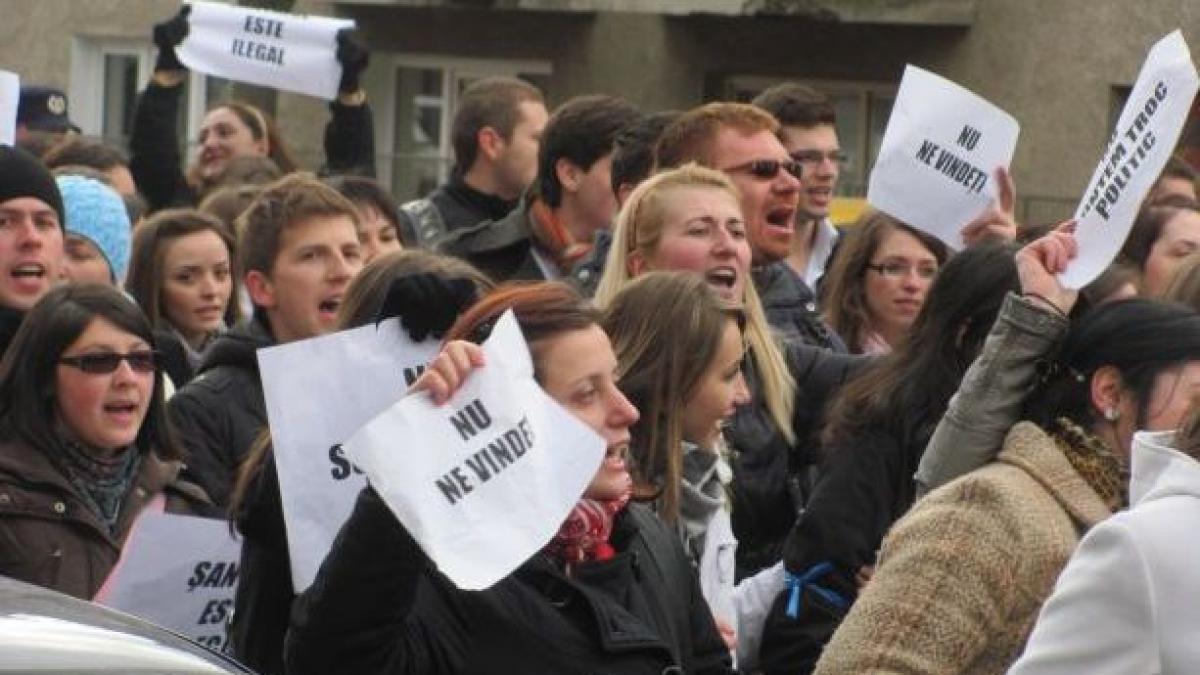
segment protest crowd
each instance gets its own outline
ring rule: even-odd
[[[60,93],[38,85],[22,88],[15,147],[0,147],[0,574],[98,603],[119,587],[139,521],[152,515],[210,519],[236,548],[221,582],[237,579],[216,645],[258,673],[1186,673],[1200,671],[1200,536],[1200,215],[1196,170],[1169,152],[1179,131],[1153,109],[1136,123],[1155,126],[1163,161],[1145,160],[1115,188],[1098,182],[1090,213],[1060,223],[1018,222],[1007,159],[972,175],[973,202],[952,170],[929,171],[945,192],[915,189],[903,171],[878,163],[879,195],[852,225],[829,218],[843,160],[832,103],[807,85],[777,84],[750,103],[711,102],[683,111],[649,111],[610,95],[576,96],[551,110],[538,88],[514,77],[481,78],[463,91],[452,123],[453,173],[428,196],[402,204],[377,180],[371,105],[359,81],[370,55],[347,28],[335,33],[340,74],[324,134],[325,162],[315,174],[300,169],[272,118],[248,102],[225,101],[207,110],[191,157],[179,142],[190,6],[154,27],[157,62],[137,101],[128,151],[73,133]],[[357,379],[313,357],[284,361],[284,353],[343,336],[393,393],[312,449],[320,477],[297,487],[293,445],[332,410],[357,408]],[[346,495],[320,547],[298,537],[297,506],[334,485]],[[275,362],[323,373],[312,388],[277,384]],[[390,344],[428,350],[402,371]],[[1101,214],[1109,227],[1099,244],[1086,219]],[[411,489],[426,466],[437,466],[426,493]],[[1123,230],[1115,213],[1135,197]],[[929,145],[913,164],[939,162]],[[395,342],[368,342],[391,325]]]

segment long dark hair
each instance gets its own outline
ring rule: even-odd
[[[907,338],[899,347],[849,382],[831,404],[823,437],[826,444],[852,437],[866,428],[883,428],[893,430],[931,428],[944,412],[967,369],[978,354],[1008,292],[1018,290],[1019,284],[1014,258],[1016,245],[990,243],[970,248],[951,259],[940,271]]]
[[[225,324],[232,326],[240,317],[239,299],[241,283],[237,269],[237,259],[234,240],[220,221],[195,209],[166,209],[158,212],[137,228],[133,236],[132,257],[126,288],[146,314],[156,329],[163,329],[169,326],[163,295],[167,271],[164,267],[168,247],[183,237],[192,234],[211,231],[219,237],[227,249],[232,282],[224,316]]]
[[[57,452],[56,406],[56,370],[59,359],[96,318],[103,318],[118,328],[142,339],[148,344],[154,344],[150,323],[138,306],[113,287],[91,283],[63,285],[51,290],[29,311],[0,363],[0,436],[17,439],[46,454]],[[154,376],[154,386],[149,407],[135,441],[139,452],[154,452],[165,460],[181,459],[183,454],[172,433],[165,414],[162,370],[157,369]]]
[[[1045,362],[1041,382],[1025,403],[1024,417],[1047,429],[1061,416],[1087,429],[1099,421],[1091,400],[1091,379],[1096,370],[1104,366],[1114,367],[1119,372],[1123,386],[1133,394],[1138,406],[1136,424],[1140,429],[1146,421],[1146,409],[1158,374],[1190,361],[1200,361],[1200,314],[1181,304],[1136,298],[1109,303],[1092,310],[1070,329],[1055,357]]]

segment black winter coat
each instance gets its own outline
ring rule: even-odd
[[[139,97],[135,108],[130,140],[130,170],[140,192],[146,200],[152,212],[165,208],[194,206],[199,199],[184,175],[177,121],[184,86],[166,87],[151,81]],[[347,106],[334,101],[330,103],[331,118],[325,129],[324,139],[326,164],[321,173],[352,173],[373,176],[375,163],[374,136],[372,114],[369,105]]]
[[[524,199],[504,218],[494,221],[483,221],[473,226],[459,229],[451,233],[438,247],[439,252],[461,258],[474,265],[498,283],[513,280],[541,281],[547,278],[534,257],[533,250],[534,245],[530,221],[532,217],[528,199]]]
[[[817,311],[815,295],[801,277],[785,262],[777,262],[769,265],[755,267],[752,271],[752,276],[769,323],[787,341],[798,341],[844,354],[849,351],[842,339],[826,325]]]
[[[810,501],[786,540],[784,559],[787,571],[801,576],[823,563],[830,563],[828,571],[812,578],[818,590],[803,588],[796,619],[785,614],[790,594],[786,590],[774,603],[765,628],[760,654],[764,673],[811,673],[824,648],[857,596],[856,572],[863,566],[873,565],[885,534],[916,500],[916,488],[913,476],[934,428],[930,424],[915,428],[880,424],[866,428],[825,448],[825,462]]]
[[[517,206],[518,202],[503,199],[480,191],[466,184],[461,177],[454,175],[449,182],[437,188],[426,197],[439,213],[446,233],[474,226],[485,221],[497,221],[503,219]],[[399,214],[399,229],[402,240],[406,246],[417,246],[420,239],[416,231],[416,225],[402,208]]]
[[[283,639],[287,631],[291,605],[295,597],[293,587],[278,475],[272,452],[268,451],[259,472],[249,485],[236,515],[238,531],[243,535],[234,615],[230,627],[230,646],[235,657],[262,675],[283,675]]]
[[[265,404],[255,351],[259,348],[271,346],[275,343],[266,327],[257,320],[252,319],[238,325],[216,339],[194,379],[176,393],[169,403],[168,412],[180,440],[187,448],[189,459],[183,476],[202,487],[220,507],[227,506],[238,465],[267,423]]]
[[[582,564],[570,578],[541,553],[487,591],[461,591],[438,572],[372,489],[364,489],[349,520],[343,527],[313,586],[298,598],[287,640],[286,665],[292,675],[339,673],[420,674],[424,675],[518,673],[566,675],[638,675],[731,673],[728,651],[719,637],[689,561],[674,533],[643,506],[631,505],[617,519],[611,541],[618,553],[612,560]]]
[[[856,370],[868,361],[863,357],[841,354],[797,342],[782,344],[786,363],[798,386],[792,428],[797,440],[796,446],[789,444],[767,411],[761,392],[761,383],[752,358],[746,358],[743,371],[751,397],[750,403],[739,408],[724,434],[733,452],[733,469],[731,518],[734,534],[738,541],[736,577],[740,580],[776,563],[782,558],[783,543],[811,489],[810,469],[817,462],[809,441],[814,436],[827,400]]]

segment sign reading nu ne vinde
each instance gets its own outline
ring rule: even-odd
[[[371,484],[440,571],[461,589],[476,590],[490,587],[524,563],[552,538],[599,468],[605,452],[604,442],[598,434],[556,403],[534,380],[530,353],[511,309],[502,316],[483,348],[487,364],[473,373],[447,403],[436,407],[425,392],[407,396],[359,430],[345,445],[348,455],[366,473]]]
[[[895,104],[869,182],[867,200],[874,207],[938,238],[954,249],[963,248],[961,229],[972,219],[984,211],[999,194],[993,177],[997,168],[1008,166],[1013,156],[1019,132],[1018,122],[1008,113],[955,83],[910,64],[905,70]]]
[[[232,5],[198,1],[191,3],[188,35],[176,51],[180,59],[191,70],[252,84],[300,93],[329,100],[335,99],[342,69],[336,58],[336,33],[341,29],[354,27],[353,20],[297,15]]]
[[[1200,83],[1190,52],[1181,32],[1177,30],[1160,40],[1151,48],[1114,130],[1111,141],[1096,168],[1075,213],[1079,253],[1059,279],[1065,286],[1078,289],[1095,279],[1114,259],[1126,240],[1142,202],[1172,154],[1187,118]]]

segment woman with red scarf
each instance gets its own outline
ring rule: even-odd
[[[436,404],[445,401],[482,361],[481,342],[502,312],[512,309],[529,344],[538,382],[558,403],[601,435],[609,449],[593,480],[550,544],[510,575],[485,591],[461,591],[439,572],[370,486],[364,490],[314,583],[295,604],[285,657],[288,673],[516,673],[593,674],[730,673],[729,652],[718,633],[689,560],[675,533],[643,505],[629,503],[632,482],[625,463],[630,428],[639,414],[616,386],[617,362],[607,336],[597,324],[597,314],[572,289],[558,282],[500,288],[470,308],[450,331],[443,351],[413,388],[429,392]]]

